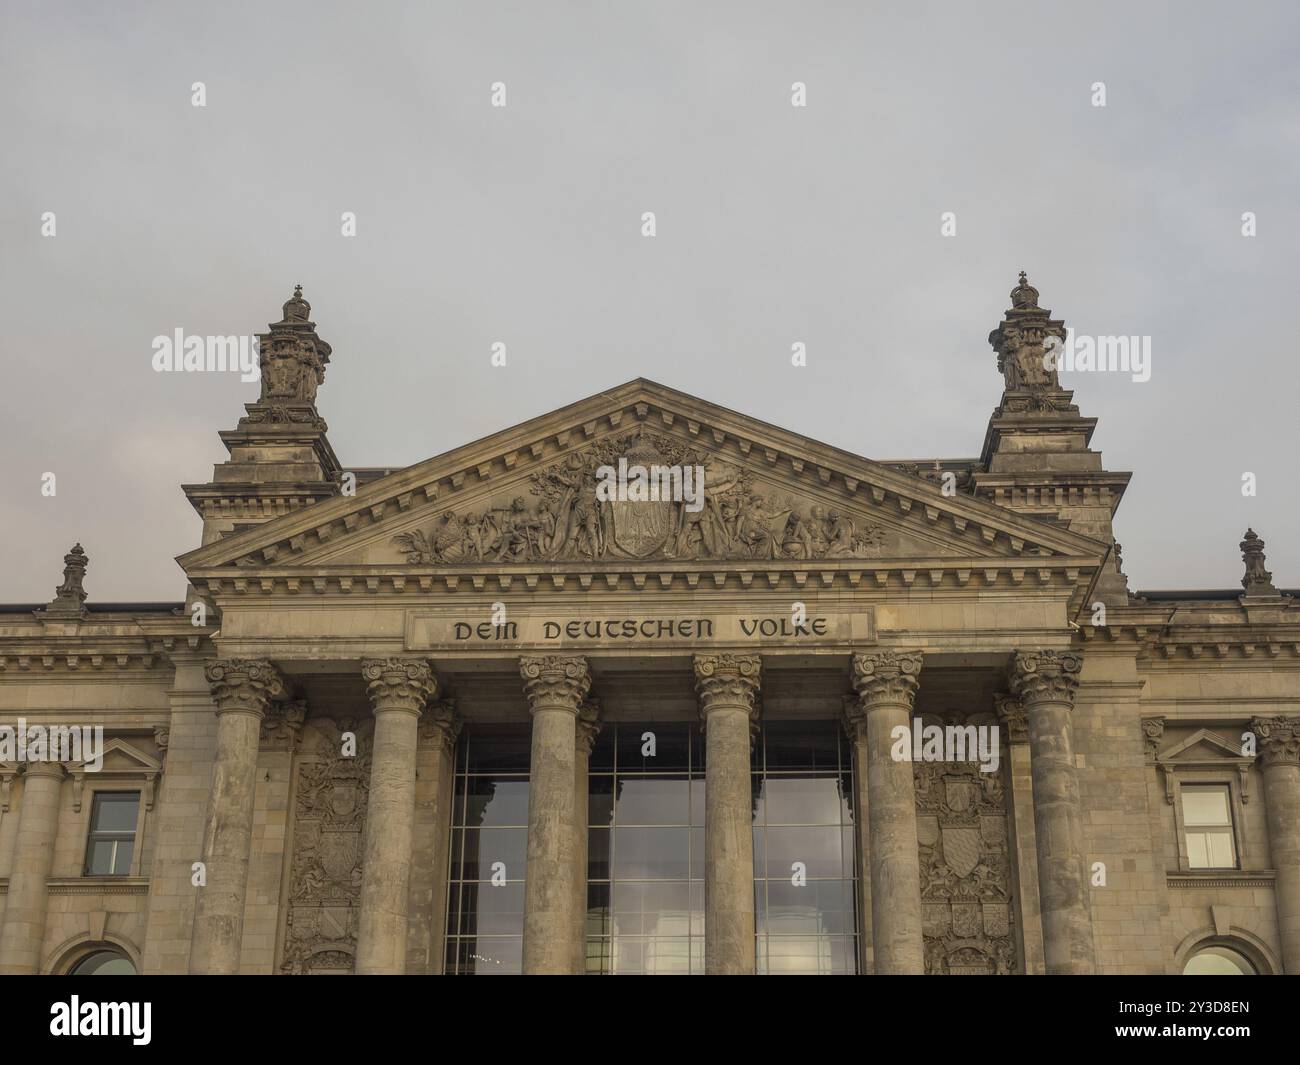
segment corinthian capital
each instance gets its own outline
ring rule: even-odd
[[[1265,765],[1300,764],[1300,717],[1275,716],[1266,718],[1258,717],[1251,720],[1250,728],[1257,738],[1259,755]]]
[[[288,692],[288,685],[279,670],[266,659],[223,659],[210,662],[205,668],[205,676],[215,701],[217,714],[232,713],[249,713],[260,716],[265,713],[272,701],[283,697]]]
[[[418,744],[422,747],[452,750],[463,726],[454,699],[443,698],[428,705],[421,719],[418,729]]]
[[[701,713],[706,722],[709,712],[717,707],[744,708],[752,717],[756,711],[756,698],[761,682],[761,657],[757,655],[722,653],[694,656],[694,669]]]
[[[855,694],[843,694],[842,699],[842,724],[845,732],[851,742],[865,743],[867,739],[866,720],[866,712],[863,708],[859,697]]]
[[[862,709],[867,712],[877,706],[905,706],[910,713],[913,706],[923,662],[922,652],[881,650],[867,653],[855,653],[852,657],[852,682]]]
[[[577,714],[591,687],[591,678],[587,659],[582,656],[547,655],[543,656],[525,656],[520,659],[520,672],[531,713],[546,709],[563,709]]]
[[[1067,651],[1040,650],[1016,653],[1008,673],[1008,681],[1012,694],[1021,699],[1027,710],[1040,703],[1054,703],[1072,706],[1079,681],[1082,659],[1078,653]]]
[[[1009,744],[1024,744],[1028,742],[1028,713],[1022,700],[1017,696],[1004,693],[994,695],[994,708],[999,721],[1005,730]]]
[[[601,727],[599,701],[593,697],[585,700],[579,708],[578,714],[576,739],[578,748],[589,756]]]
[[[419,714],[437,692],[437,680],[427,660],[417,657],[392,657],[363,660],[361,671],[373,709],[376,713],[393,710]]]
[[[291,750],[296,747],[305,722],[307,708],[305,700],[294,700],[272,705],[263,717],[260,730],[260,743],[263,747],[280,750]]]

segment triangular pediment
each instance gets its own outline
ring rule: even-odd
[[[1162,763],[1201,763],[1248,757],[1243,754],[1239,745],[1205,728],[1201,728],[1159,753],[1157,760]]]
[[[85,759],[70,762],[68,768],[70,773],[88,772],[103,773],[107,775],[134,775],[147,776],[161,771],[162,763],[156,758],[148,754],[120,737],[106,739],[99,754],[99,768],[91,768],[91,763]]]
[[[637,380],[365,484],[352,495],[324,500],[179,557],[190,577],[256,577],[263,571],[386,573],[471,570],[656,567],[846,567],[869,571],[907,563],[922,571],[954,569],[967,574],[987,566],[1069,570],[1071,582],[1098,566],[1106,545],[1065,529],[1013,513],[963,491],[945,492],[945,484],[865,459],[645,380]],[[600,467],[616,466],[621,457],[629,468],[704,469],[703,502],[598,500],[595,486]]]

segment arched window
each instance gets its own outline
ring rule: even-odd
[[[1242,954],[1228,947],[1215,944],[1200,948],[1190,956],[1183,969],[1183,975],[1258,975],[1255,966]]]
[[[125,954],[117,950],[106,949],[95,951],[80,960],[70,971],[70,975],[138,975],[135,966]]]

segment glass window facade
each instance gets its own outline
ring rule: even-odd
[[[856,865],[851,806],[851,758],[847,740],[836,721],[778,722],[764,724],[754,754],[754,826],[756,971],[761,974],[851,974],[857,972]]]
[[[704,972],[705,747],[698,722],[663,723],[605,722],[590,755],[587,804],[588,852],[586,971],[590,974],[696,974]],[[833,974],[857,972],[856,890],[850,753],[837,721],[774,722],[764,726],[754,747],[752,789],[757,972],[778,974]],[[452,820],[446,972],[456,974],[507,974],[521,971],[523,898],[527,834],[530,732],[527,726],[476,726],[465,729],[458,747]]]
[[[97,792],[94,798],[85,861],[84,876],[129,876],[131,869],[139,810],[139,792]]]
[[[525,725],[478,725],[466,728],[458,744],[452,815],[446,953],[446,973],[456,975],[518,974],[522,967],[523,892],[526,862],[530,747],[530,728]]]
[[[587,973],[592,974],[682,974],[703,972],[704,870],[704,776],[702,738],[697,723],[648,724],[606,723],[599,734],[589,762],[588,847]]]

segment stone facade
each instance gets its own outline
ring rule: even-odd
[[[152,973],[443,972],[458,756],[465,728],[510,722],[532,730],[521,923],[523,971],[567,974],[585,968],[588,764],[601,730],[625,721],[689,721],[702,732],[703,969],[721,974],[755,972],[754,733],[767,722],[813,721],[844,729],[860,973],[1176,973],[1207,948],[1226,949],[1258,973],[1300,972],[1300,609],[1265,567],[1264,542],[1251,530],[1242,539],[1243,592],[1132,593],[1111,524],[1128,482],[1089,447],[1094,427],[1042,359],[1048,339],[1064,332],[1023,275],[991,340],[1005,384],[977,459],[879,464],[641,379],[401,471],[346,469],[334,454],[314,402],[331,354],[299,289],[263,338],[262,393],[223,440],[231,454],[208,482],[183,488],[203,520],[202,546],[178,559],[190,584],[184,604],[96,604],[90,556],[76,545],[49,605],[0,607],[0,727],[103,726],[102,767],[70,754],[37,759],[0,744],[0,973],[61,973],[105,949]],[[631,466],[701,469],[704,500],[602,497],[601,470],[623,459]],[[86,864],[101,794],[138,794],[135,819],[104,870]],[[927,736],[993,735],[995,766],[917,756]],[[1226,821],[1203,820],[1220,802]]]

